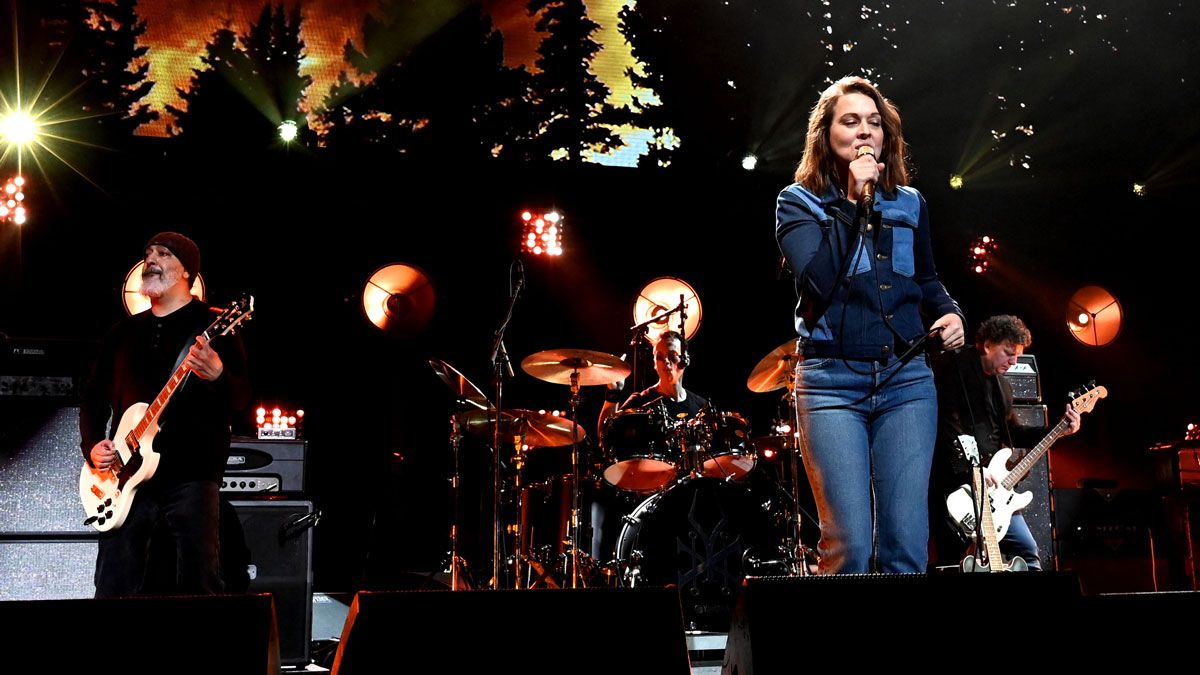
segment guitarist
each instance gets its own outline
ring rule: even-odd
[[[1018,362],[1018,358],[1033,339],[1023,320],[1011,315],[998,315],[986,319],[977,330],[974,346],[936,357],[933,364],[938,393],[939,425],[930,493],[933,540],[941,564],[962,559],[962,545],[944,521],[946,496],[962,485],[972,483],[969,463],[953,447],[958,434],[970,434],[976,439],[982,464],[986,465],[997,450],[1004,447],[1027,447],[1038,440],[1022,433],[1017,424],[1012,404],[1013,396],[1009,383],[1001,376]],[[1041,570],[1038,547],[1022,515],[1015,513],[1005,538],[998,543],[1005,558],[1021,556],[1033,570]],[[1080,414],[1067,404],[1065,417],[1070,425],[1064,435],[1074,434],[1080,428]],[[984,479],[990,487],[996,485],[996,478],[985,468]]]
[[[101,535],[95,572],[97,598],[160,593],[212,594],[223,590],[219,574],[219,484],[229,451],[231,416],[250,404],[250,390],[243,348],[239,337],[221,338],[219,352],[200,335],[214,318],[211,309],[189,293],[200,266],[200,250],[190,238],[171,231],[152,236],[144,249],[141,293],[150,299],[151,308],[118,322],[102,342],[96,363],[84,385],[80,412],[81,446],[85,458],[95,469],[110,469],[116,455],[111,437],[124,411],[136,402],[151,403],[181,362],[192,370],[188,380],[175,392],[159,420],[160,431],[152,440],[153,451],[161,457],[156,473],[137,492],[124,525]],[[151,557],[150,550],[170,553],[162,560]],[[151,547],[152,536],[160,544]]]

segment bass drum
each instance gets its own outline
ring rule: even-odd
[[[747,555],[774,556],[780,540],[772,534],[772,518],[745,486],[721,479],[701,477],[684,481],[647,499],[627,518],[617,543],[617,559],[622,571],[621,580],[624,586],[673,586],[678,588],[687,630],[728,632],[734,606],[744,576],[743,565]]]

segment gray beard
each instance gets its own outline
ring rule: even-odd
[[[164,272],[161,274],[143,274],[141,287],[139,293],[151,299],[156,299],[160,298],[173,286],[178,283],[181,277],[178,273]]]

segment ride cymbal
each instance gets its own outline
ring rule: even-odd
[[[578,385],[583,386],[605,385],[625,379],[631,372],[630,367],[618,357],[604,352],[572,349],[544,350],[522,359],[521,368],[531,376],[551,383],[568,385],[572,384],[572,375],[578,372]]]

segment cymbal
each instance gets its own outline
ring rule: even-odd
[[[371,323],[391,334],[406,337],[414,336],[425,328],[433,314],[435,303],[435,291],[429,278],[418,268],[403,264],[391,264],[377,270],[366,283],[362,295],[363,308]]]
[[[678,307],[682,294],[687,317],[684,323],[684,339],[691,339],[699,328],[702,317],[702,307],[696,291],[684,280],[672,277],[660,277],[649,282],[640,292],[635,302],[633,319],[636,326]],[[654,342],[666,330],[679,330],[679,313],[673,313],[647,325],[647,335]]]
[[[631,372],[630,367],[618,357],[604,352],[570,349],[542,351],[526,357],[521,364],[522,369],[531,376],[551,383],[571,385],[571,374],[578,372],[578,381],[580,386],[606,385],[625,379]]]
[[[524,436],[524,443],[531,447],[552,447],[568,445],[575,441],[582,441],[586,434],[582,426],[572,424],[570,420],[548,413],[531,410],[515,409],[502,411],[500,421],[502,442],[506,442],[517,436]],[[495,409],[469,411],[463,417],[464,428],[468,432],[491,437],[492,425],[497,418]],[[574,428],[574,439],[571,433]]]
[[[480,410],[485,410],[492,407],[484,394],[468,379],[453,367],[441,360],[431,359],[429,362],[435,373],[450,389],[457,399]]]
[[[791,376],[796,362],[802,357],[796,353],[797,339],[791,339],[781,345],[762,358],[752,371],[747,381],[748,388],[753,392],[762,393],[771,391],[786,387]]]

